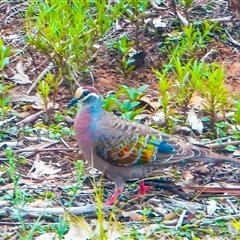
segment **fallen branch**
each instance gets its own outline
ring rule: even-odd
[[[57,143],[59,143],[59,141],[58,140],[54,140],[54,141],[42,143],[34,146],[35,147],[28,147],[24,149],[15,150],[14,153],[14,154],[28,152],[28,154],[25,154],[25,157],[28,157],[32,155],[37,152],[52,151],[60,151],[63,149],[61,148],[46,148]],[[5,153],[1,153],[0,156],[1,157],[5,157]],[[67,151],[69,151],[69,149],[70,148],[67,148],[68,150],[64,149]],[[71,151],[73,151],[73,149],[70,150]]]
[[[29,95],[33,89],[35,89],[38,83],[38,80],[42,80],[47,73],[50,72],[51,69],[54,68],[54,64],[51,62],[38,76],[30,87],[27,92],[27,95]]]
[[[240,140],[236,141],[228,142],[219,143],[207,144],[205,146],[212,148],[223,147],[230,145],[234,145],[232,146],[237,145],[239,145],[240,144]]]
[[[13,217],[11,218],[16,218],[13,216],[19,216],[19,214],[21,218],[26,218],[30,217],[35,218],[40,216],[51,215],[63,215],[66,210],[65,208],[61,207],[54,207],[56,208],[51,207],[41,208],[28,207],[24,207],[22,208],[6,208],[5,210],[6,214],[11,214],[9,215]],[[96,205],[84,205],[86,206],[78,207],[72,207],[67,209],[70,213],[79,216],[96,216],[97,210],[97,209]],[[105,211],[111,209],[111,207],[103,207],[101,211]]]
[[[240,47],[240,43],[234,39],[233,38],[227,30],[225,30],[226,33],[228,37],[228,40],[235,45],[239,47]]]

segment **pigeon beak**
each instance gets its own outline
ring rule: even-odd
[[[74,98],[68,103],[67,108],[69,108],[75,105],[79,100],[79,98]]]

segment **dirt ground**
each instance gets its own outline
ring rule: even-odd
[[[146,53],[146,57],[142,62],[139,67],[126,76],[123,76],[117,69],[119,65],[116,52],[106,47],[106,42],[101,43],[91,69],[92,76],[79,77],[79,84],[84,85],[94,85],[104,96],[110,91],[116,91],[118,85],[125,85],[136,88],[145,84],[149,85],[148,91],[158,93],[158,81],[155,75],[151,69],[160,67],[166,55],[159,50],[159,46],[163,40],[162,36],[155,35],[150,31],[142,31],[140,38],[140,49]],[[10,58],[9,63],[5,70],[5,83],[12,83],[11,79],[16,73],[17,64],[21,62],[24,73],[28,76],[31,83],[27,84],[15,84],[15,87],[8,94],[15,97],[18,95],[25,96],[31,85],[50,63],[49,59],[37,50],[28,46],[25,41],[25,34],[23,26],[24,22],[22,15],[26,9],[28,3],[24,1],[20,2],[0,2],[0,36],[4,41],[5,45],[11,46],[16,50],[16,54]],[[216,1],[211,4],[207,1],[200,0],[195,2],[194,8],[190,13],[190,18],[195,20],[210,19],[219,19],[220,24],[228,33],[227,37],[225,41],[219,39],[219,36],[214,36],[213,42],[209,44],[202,57],[210,51],[215,50],[216,52],[210,56],[209,62],[216,62],[224,66],[225,72],[225,85],[229,92],[235,95],[240,95],[240,21],[236,18],[230,21],[221,20],[232,15],[237,11],[230,11],[226,0]],[[75,178],[71,169],[73,161],[82,157],[77,154],[77,151],[67,150],[68,147],[72,148],[76,148],[76,142],[73,136],[68,138],[68,142],[61,141],[57,143],[54,150],[46,153],[42,152],[39,158],[45,162],[54,163],[61,171],[57,173],[59,178],[56,180],[56,173],[51,172],[51,178],[41,179],[35,179],[28,175],[36,159],[36,154],[29,155],[28,160],[28,164],[21,169],[19,171],[23,179],[22,186],[28,187],[32,188],[32,192],[36,194],[34,187],[45,189],[54,190],[58,200],[65,200],[69,198],[64,192],[62,187],[71,185],[71,180]],[[183,177],[189,180],[193,176],[195,179],[206,178],[204,183],[211,182],[213,179],[217,182],[227,182],[234,183],[239,182],[239,171],[228,166],[222,168],[209,166],[208,167],[198,166],[198,170],[194,166],[194,174],[189,176],[191,167],[186,166],[181,169],[187,176]],[[92,189],[92,176],[89,172],[88,166],[86,163],[86,178],[84,182],[84,188],[87,193],[82,193],[78,200],[82,203],[94,203],[94,195]],[[133,27],[130,22],[121,19],[119,23],[120,29],[112,29],[109,34],[109,39],[116,39],[123,33],[127,34],[129,37],[134,38]],[[61,86],[58,91],[56,100],[59,105],[58,110],[63,111],[66,107],[66,105],[72,97],[68,88]],[[173,7],[170,1],[165,1],[167,9],[163,10],[157,10],[152,7],[151,10],[156,16],[161,16],[166,22],[173,18]],[[111,194],[114,184],[105,178],[104,183],[108,190],[104,192],[106,198]],[[127,199],[132,198],[128,195],[134,195],[134,190],[129,187],[130,194],[125,195],[121,198],[120,205]],[[160,176],[163,172],[171,179],[175,179],[171,168],[159,173]],[[21,112],[25,117],[40,111],[29,107],[28,113]],[[165,197],[169,189],[169,183],[161,188],[161,192]],[[212,11],[206,12],[200,7],[206,4],[210,4]],[[21,140],[23,136],[9,136],[9,141],[14,141]],[[173,28],[167,27],[161,30],[162,34],[171,33]],[[0,190],[5,190],[13,186],[0,183]],[[136,204],[131,204],[128,209],[139,209],[139,202]],[[31,140],[25,140],[23,147],[31,146]],[[18,110],[18,102],[13,102],[13,109]],[[13,223],[11,217],[6,217],[4,221]],[[99,178],[101,175],[95,171],[93,175]],[[8,232],[9,228],[5,226],[4,233]],[[35,90],[33,90],[30,95],[35,96]],[[8,207],[13,205],[6,202]],[[15,231],[11,225],[11,232]],[[156,189],[161,185],[156,184]],[[57,201],[54,206],[59,206]],[[147,29],[151,27],[143,26]],[[34,147],[38,147],[37,142]],[[173,196],[171,191],[169,196]],[[233,201],[237,200],[233,197]],[[122,219],[123,222],[127,220]]]

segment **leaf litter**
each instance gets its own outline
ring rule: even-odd
[[[239,210],[238,197],[240,190],[235,183],[239,183],[239,171],[228,167],[217,167],[202,165],[190,165],[179,168],[170,168],[157,172],[155,176],[161,176],[170,177],[183,192],[193,193],[194,198],[184,199],[165,190],[154,189],[149,195],[132,203],[127,202],[135,193],[131,187],[126,186],[129,195],[119,200],[118,206],[122,212],[114,214],[124,230],[125,235],[130,234],[133,223],[138,222],[137,233],[151,239],[161,239],[158,235],[154,238],[154,234],[166,235],[166,239],[170,239],[163,229],[181,229],[186,223],[203,227],[206,221],[213,226],[217,220],[226,222],[231,237],[237,236],[239,232]],[[69,199],[69,195],[59,190],[59,186],[63,187],[75,184],[76,180],[71,162],[82,157],[78,155],[75,140],[67,139],[70,143],[69,151],[59,151],[67,147],[59,141],[54,141],[47,143],[41,143],[43,138],[36,133],[31,133],[31,136],[37,138],[38,145],[25,139],[22,141],[8,133],[13,148],[16,154],[20,154],[26,158],[27,162],[25,166],[19,165],[19,173],[24,179],[19,182],[19,189],[36,198],[29,207],[36,210],[42,208],[42,214],[47,213],[50,206],[56,209],[61,207],[58,201],[54,201],[49,205],[48,199],[38,200],[39,196],[43,197],[42,192],[52,191],[57,199]],[[42,100],[38,95],[28,96],[25,84],[32,84],[31,79],[37,79],[39,72],[34,72],[34,68],[39,68],[41,73],[49,64],[43,65],[42,60],[36,62],[37,66],[31,66],[33,71],[26,71],[24,67],[28,59],[18,60],[10,66],[17,71],[10,79],[19,85],[10,90],[11,102],[17,106],[18,102],[35,103],[36,107],[32,106],[34,112],[28,117],[18,121],[16,125],[21,127],[25,125],[38,123],[44,115],[43,106]],[[100,223],[92,221],[88,214],[84,217],[73,216],[69,219],[69,232],[63,236],[67,239],[89,239],[89,230],[92,236],[99,231],[99,225],[103,224],[106,229],[110,226],[108,239],[116,239],[123,234],[119,227],[114,223],[106,221]],[[151,88],[156,88],[149,69],[139,70],[139,79],[135,80],[128,77],[124,79],[117,74],[115,70],[102,72],[102,65],[107,64],[108,59],[104,59],[96,61],[96,75],[99,80],[102,74],[108,80],[108,84],[96,80],[96,86],[103,92],[114,89],[120,79],[122,84],[129,84],[135,87],[142,84],[141,78],[150,83]],[[22,37],[14,34],[14,30],[4,23],[3,33],[4,38],[19,49],[23,48],[25,44]],[[88,194],[79,192],[74,201],[74,205],[83,204],[87,208],[90,203],[96,203],[95,195],[90,190]],[[201,133],[203,129],[201,122],[193,109],[189,110],[188,121],[191,128]],[[15,207],[10,202],[4,202],[1,215],[6,225],[1,224],[6,227],[15,218],[8,212]],[[238,61],[229,72],[228,85],[234,91],[239,90],[236,80],[238,76]],[[138,118],[148,118],[150,123],[155,122],[163,123],[164,116],[161,111],[153,113],[148,112]],[[1,184],[0,190],[13,194],[14,184],[9,182],[2,171],[1,176],[6,182]],[[155,110],[159,108],[159,102],[146,97],[141,100]],[[155,28],[165,28],[164,16],[154,18]],[[191,103],[196,107],[201,108],[204,99],[196,96]],[[32,211],[22,217],[31,224],[36,216]],[[4,12],[5,20],[20,22],[17,15],[9,15]],[[35,239],[54,239],[56,234],[47,233]],[[238,14],[238,1],[231,0],[231,8]],[[144,216],[138,212],[146,209],[150,209],[150,213],[146,216],[147,222],[144,222]],[[231,49],[224,46],[226,59],[232,54]],[[185,18],[179,13],[180,19],[183,24],[188,24]],[[102,177],[103,184],[107,186],[110,180]],[[43,225],[53,223],[53,218],[48,222],[41,221]],[[65,102],[56,107],[64,110]],[[89,212],[96,218],[96,209]],[[36,52],[34,57],[42,59],[41,55]],[[213,239],[206,234],[201,239]],[[107,217],[110,210],[104,209],[104,213]],[[17,230],[8,226],[8,232]],[[1,159],[6,162],[5,156],[2,152]],[[105,190],[104,197],[106,198],[109,192]],[[14,27],[22,29],[20,23]],[[109,76],[113,71],[117,77]],[[96,174],[96,178],[101,178],[101,174]],[[209,200],[207,194],[215,198]],[[39,149],[43,150],[42,154],[37,153]],[[234,155],[239,155],[237,149]],[[214,186],[212,181],[218,182]],[[50,151],[46,150],[53,145]],[[4,14],[1,9],[1,17]],[[225,239],[215,237],[214,239]],[[7,141],[5,145],[10,145]],[[61,213],[56,213],[61,217]],[[191,239],[186,237],[182,239]],[[4,143],[1,147],[4,148]]]

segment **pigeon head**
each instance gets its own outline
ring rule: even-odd
[[[84,104],[90,104],[92,103],[100,100],[100,93],[93,87],[87,86],[83,86],[78,88],[75,93],[75,97],[72,99],[68,105],[68,107],[70,107],[74,105],[79,101],[83,103]]]

